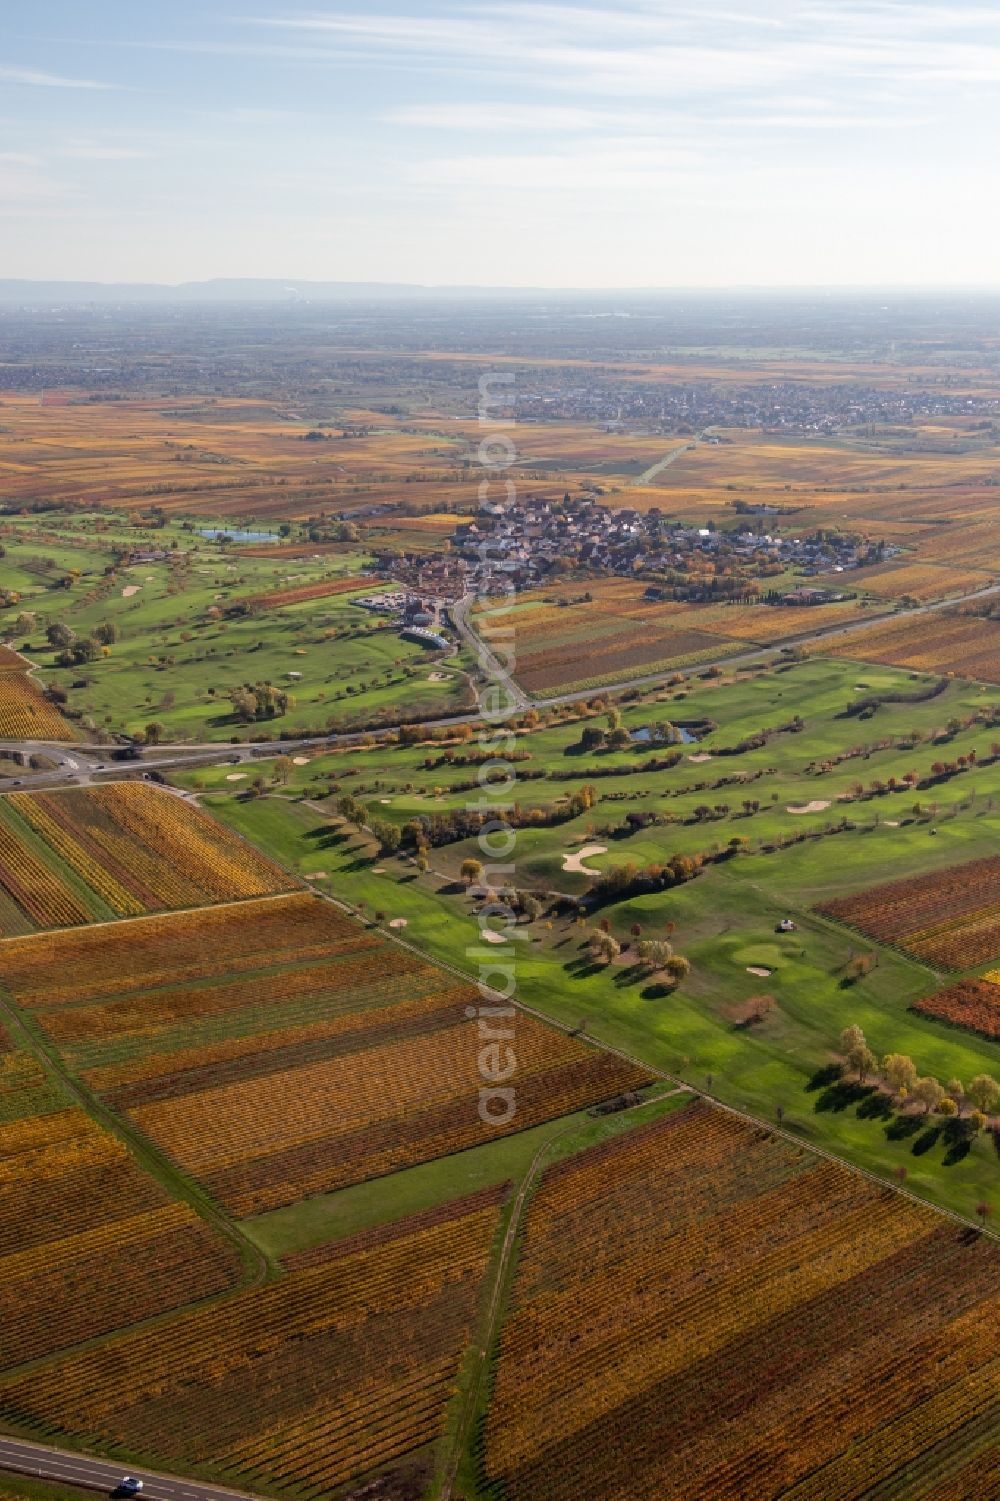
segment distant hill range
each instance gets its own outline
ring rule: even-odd
[[[465,287],[428,287],[415,284],[222,278],[179,284],[71,281],[39,281],[24,279],[0,279],[0,304],[36,304],[209,303],[232,302],[253,303],[440,298],[455,296],[517,296],[508,289]]]

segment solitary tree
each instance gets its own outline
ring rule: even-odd
[[[480,861],[472,857],[463,861],[460,870],[461,879],[469,886],[478,883],[482,877],[483,868]]]

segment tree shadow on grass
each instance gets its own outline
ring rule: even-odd
[[[370,870],[371,866],[371,862],[370,858],[364,855],[358,855],[352,860],[346,863],[343,868],[347,872],[361,872]]]
[[[304,838],[308,841],[318,850],[324,850],[331,849],[348,842],[347,834],[339,830],[332,830],[324,826],[305,831]]]
[[[888,1120],[892,1118],[894,1110],[891,1098],[886,1094],[876,1089],[868,1098],[859,1104],[857,1114],[860,1119],[873,1119]]]
[[[807,1092],[814,1092],[832,1085],[841,1079],[841,1070],[839,1064],[831,1063],[820,1068],[812,1075],[805,1087]]]
[[[875,1086],[862,1084],[857,1081],[841,1079],[835,1084],[829,1086],[820,1094],[815,1103],[814,1110],[818,1113],[834,1112],[838,1114],[854,1104],[859,1105],[867,1101],[875,1090]]]
[[[907,1139],[913,1136],[919,1131],[921,1124],[921,1119],[915,1115],[899,1114],[894,1122],[886,1128],[885,1135],[889,1141],[899,1141]]]
[[[926,1126],[913,1143],[911,1150],[914,1156],[923,1156],[934,1147],[940,1138],[942,1129],[940,1125],[932,1124]]]
[[[636,963],[620,968],[613,980],[617,988],[626,988],[631,985],[635,984],[648,975],[646,968],[640,963]]]
[[[946,1148],[943,1160],[944,1166],[954,1166],[961,1162],[970,1152],[974,1136],[967,1121],[958,1117],[953,1117],[944,1122],[943,1135]]]
[[[570,977],[577,980],[589,978],[604,972],[607,966],[601,961],[586,957],[582,957],[569,960],[564,963],[563,967]]]
[[[646,986],[640,993],[640,997],[645,1000],[658,1000],[672,995],[676,987],[672,982],[658,981]]]

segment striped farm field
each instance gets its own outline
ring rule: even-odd
[[[919,1013],[992,1039],[1000,1039],[1000,972],[983,978],[964,978],[943,990],[913,1003],[912,1009]]]
[[[995,580],[996,575],[979,569],[913,561],[905,563],[890,563],[875,569],[860,570],[852,579],[852,584],[860,584],[866,591],[885,597],[899,599],[905,596],[921,601],[955,597],[985,588]]]
[[[249,1216],[457,1151],[583,1108],[650,1082],[649,1072],[519,1013],[511,1023],[516,1059],[516,1112],[508,1122],[486,1127],[479,1114],[479,991],[312,896],[296,896],[217,910],[17,940],[0,946],[0,976],[16,1003],[28,1009],[75,1074],[237,1217]]]
[[[49,793],[12,793],[0,799],[0,934],[8,935],[195,906],[292,889],[295,883],[274,865],[193,806],[143,782],[124,782]]]
[[[186,1206],[171,1202],[166,1193],[141,1171],[121,1142],[76,1108],[32,1057],[14,1048],[5,1034],[0,1034],[0,1371],[236,1286],[241,1268],[233,1249]]]
[[[24,1378],[0,1383],[0,1416],[58,1442],[66,1437],[149,1457],[158,1467],[219,1479],[257,1494],[325,1495],[383,1465],[398,1464],[440,1438],[471,1330],[480,1286],[498,1226],[504,1190],[495,1188],[454,1204],[441,1214],[423,1215],[334,1247],[270,1285],[159,1324],[152,1339],[140,1333],[116,1337]]]
[[[363,579],[355,575],[330,579],[314,583],[275,590],[249,598],[249,603],[263,609],[274,609],[367,589],[379,581],[373,574]]]
[[[993,1464],[1000,1404],[1000,1253],[994,1242],[716,1109],[699,1103],[548,1169],[529,1209],[522,1254],[500,1347],[482,1457],[487,1493],[511,1501],[624,1501],[700,1497],[718,1501],[840,1501],[876,1495],[886,1501],[989,1494],[961,1489],[980,1455],[986,1470]]]
[[[974,615],[940,610],[928,614],[902,615],[847,636],[836,644],[836,655],[854,660],[869,661],[941,674],[949,673],[993,683],[1000,683],[1000,622]]]
[[[521,596],[515,608],[486,606],[475,618],[485,634],[502,627],[511,631],[517,679],[530,692],[565,690],[602,684],[721,659],[756,645],[771,644],[859,618],[860,608],[854,601],[808,608],[759,604],[692,604],[647,598],[644,582],[621,578],[607,578]]]
[[[876,887],[817,906],[818,911],[863,933],[867,937],[895,945],[925,961],[944,968],[968,969],[1000,955],[1000,856],[994,856]]]
[[[72,726],[49,701],[37,684],[24,670],[26,664],[22,663],[20,669],[0,664],[0,740],[32,740],[70,742],[76,738]]]
[[[321,957],[330,943],[357,928],[335,908],[303,892],[285,896],[147,917],[123,927],[115,925],[58,931],[5,942],[2,948],[2,982],[20,1005],[75,1003],[133,991],[209,979],[221,972],[229,973]]]

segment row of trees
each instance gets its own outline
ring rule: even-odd
[[[920,1076],[913,1060],[905,1054],[891,1053],[880,1060],[870,1047],[860,1026],[852,1024],[841,1033],[840,1046],[848,1067],[863,1084],[871,1077],[879,1077],[897,1100],[902,1103],[911,1100],[923,1106],[926,1113],[936,1112],[945,1116],[964,1117],[972,1130],[982,1130],[1000,1102],[1000,1083],[986,1072],[975,1076],[966,1087],[957,1077],[943,1085],[933,1076]]]

